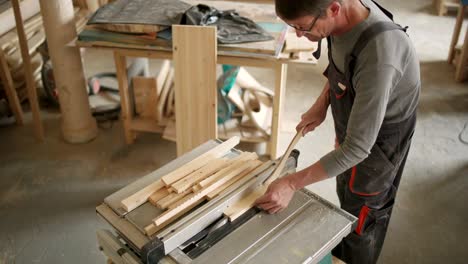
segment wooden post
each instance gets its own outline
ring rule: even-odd
[[[125,140],[127,144],[132,144],[135,139],[135,133],[131,129],[132,120],[133,116],[130,99],[128,88],[128,80],[126,64],[126,57],[115,50],[114,56],[116,71],[119,86],[119,90],[121,105],[121,117],[123,125],[124,131]]]
[[[278,63],[274,68],[275,72],[275,92],[273,104],[273,110],[272,121],[271,136],[270,140],[267,146],[268,147],[267,151],[270,155],[270,159],[276,159],[278,156],[278,146],[280,138],[280,128],[282,112],[283,104],[283,99],[285,91],[286,86],[287,70],[287,64]]]
[[[41,119],[40,118],[40,110],[37,97],[37,93],[31,64],[31,60],[22,18],[20,9],[19,0],[11,1],[15,16],[16,25],[18,36],[23,62],[24,75],[26,79],[26,83],[28,95],[28,99],[31,107],[33,119],[34,126],[34,130],[36,138],[41,141],[44,139],[44,131]]]
[[[62,116],[62,131],[65,141],[72,143],[81,143],[90,141],[97,136],[97,127],[95,119],[92,118],[86,89],[86,85],[80,53],[78,48],[65,46],[70,42],[77,37],[72,0],[40,0],[41,11],[43,18],[44,26],[56,84],[57,85]]]
[[[216,31],[216,27],[186,26],[182,26],[176,25],[172,27],[173,37],[173,57],[175,73],[175,93],[176,131],[177,153],[179,156],[189,151],[208,140],[217,138],[217,100],[216,77],[217,48]]]

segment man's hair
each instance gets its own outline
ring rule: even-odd
[[[292,20],[307,15],[317,16],[320,15],[325,15],[322,13],[332,2],[336,1],[341,3],[343,0],[275,0],[275,6],[277,15],[284,19]]]

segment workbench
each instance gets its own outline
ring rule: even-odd
[[[258,143],[267,142],[267,154],[273,159],[278,158],[278,152],[279,134],[282,117],[283,100],[286,88],[287,66],[291,63],[303,63],[312,65],[316,64],[316,60],[291,59],[280,54],[274,55],[267,54],[260,52],[250,52],[231,50],[222,50],[218,49],[217,58],[217,63],[241,66],[258,67],[268,69],[272,69],[274,73],[274,91],[273,110],[270,136],[266,138],[264,137],[241,137],[241,141]],[[136,132],[153,132],[162,133],[164,128],[155,123],[149,123],[139,118],[135,118],[131,106],[127,75],[126,74],[126,65],[128,57],[136,57],[154,59],[172,60],[172,49],[168,47],[134,45],[108,42],[87,42],[77,41],[74,43],[77,47],[84,48],[93,48],[109,50],[113,52],[120,92],[122,117],[126,143],[130,144],[134,141]],[[227,9],[234,6],[236,10],[242,15],[253,16],[250,4],[236,3],[225,3],[220,7],[218,2],[208,1],[209,4],[221,9]],[[274,13],[262,11],[263,13],[258,16],[261,21],[278,21]],[[223,135],[219,135],[215,138],[226,139]],[[257,22],[256,17],[248,17]],[[253,11],[258,11],[263,9],[256,9]],[[176,120],[176,123],[182,121]],[[232,134],[227,137],[234,136]]]

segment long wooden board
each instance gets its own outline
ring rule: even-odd
[[[173,37],[173,57],[175,72],[175,94],[176,114],[177,152],[178,156],[189,151],[208,140],[217,138],[217,106],[216,67],[217,62],[216,31],[216,27],[184,26],[175,25],[172,27]]]

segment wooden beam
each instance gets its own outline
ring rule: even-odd
[[[149,202],[155,206],[157,206],[157,202],[158,202],[165,197],[169,195],[169,191],[165,188],[163,188],[153,193],[148,199]]]
[[[216,27],[187,26],[175,25],[172,27],[173,41],[173,53],[175,73],[175,101],[177,144],[177,154],[179,156],[189,151],[208,140],[217,138],[217,98],[216,75],[217,52]]]
[[[228,220],[233,221],[254,206],[256,200],[263,195],[266,191],[268,187],[267,185],[259,185],[254,191],[250,193],[239,201],[230,206],[223,214],[230,218]]]
[[[129,212],[136,208],[147,201],[148,198],[155,192],[161,189],[165,186],[163,182],[160,180],[158,180],[138,191],[130,196],[122,200],[121,203],[122,207],[128,212]]]
[[[240,140],[239,137],[232,137],[232,138],[215,147],[189,162],[183,166],[166,175],[161,178],[164,183],[168,186],[205,165],[212,161],[213,159],[222,157],[238,144]]]
[[[214,159],[208,164],[202,167],[180,180],[174,183],[172,187],[177,193],[181,193],[189,189],[196,184],[201,181],[208,177],[227,165],[228,161],[225,157],[221,159]]]
[[[28,93],[28,98],[33,116],[34,130],[36,138],[40,141],[43,141],[44,137],[44,131],[43,126],[40,115],[40,110],[37,96],[37,92],[31,66],[31,60],[27,43],[20,7],[19,0],[12,0],[11,2],[14,11],[19,42],[20,45],[23,63],[23,67],[25,74],[26,82]]]
[[[242,180],[244,183],[254,177],[256,176],[250,173],[250,172],[264,163],[258,160],[254,161],[257,163],[251,171],[247,170],[244,172],[233,178],[212,192],[207,195],[207,198],[210,200],[217,196],[219,194],[233,184],[237,182]]]
[[[227,161],[230,163],[224,168],[220,170],[211,176],[199,182],[198,185],[203,188],[207,187],[208,186],[214,182],[234,171],[247,161],[254,160],[258,158],[257,154],[255,153],[248,152],[244,152],[237,156],[237,157]]]
[[[180,193],[172,193],[163,198],[156,203],[157,208],[166,209],[172,204],[180,200],[193,191],[189,190],[187,190],[187,191]]]

